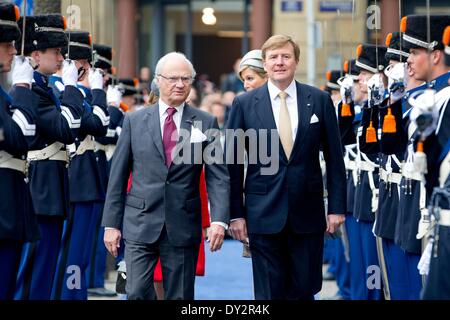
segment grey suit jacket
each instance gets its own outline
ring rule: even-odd
[[[199,190],[200,175],[204,165],[206,182],[211,211],[211,221],[229,223],[229,177],[226,165],[222,163],[207,164],[194,149],[217,148],[221,150],[219,136],[207,133],[208,129],[218,128],[217,120],[209,114],[191,107],[186,104],[184,108],[180,128],[191,132],[193,124],[208,137],[205,141],[195,143],[183,138],[181,134],[176,149],[184,147],[169,168],[166,168],[160,123],[158,104],[126,115],[113,159],[101,226],[122,229],[124,239],[151,244],[157,240],[165,223],[169,240],[175,246],[186,246],[200,243],[202,230],[201,219],[201,204]],[[176,164],[177,160],[186,159],[187,151],[191,150],[190,163]],[[132,187],[127,195],[127,184],[130,172],[132,172]]]

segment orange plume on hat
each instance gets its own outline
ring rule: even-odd
[[[442,41],[445,44],[443,45],[449,46],[450,44],[450,26],[447,26],[444,31]]]
[[[405,17],[402,17],[400,25],[400,31],[402,32],[406,32],[407,20],[407,16],[403,16]]]
[[[358,58],[361,54],[363,49],[363,45],[361,44],[360,43],[357,47],[356,52]]]
[[[16,4],[14,7],[15,12],[15,16],[16,22],[20,19],[21,15],[20,14],[20,9]]]
[[[347,59],[344,63],[344,67],[343,68],[345,73],[348,73],[349,71],[349,62]]]
[[[393,35],[392,33],[389,33],[386,38],[385,43],[385,44],[388,48],[390,44],[392,39]]]

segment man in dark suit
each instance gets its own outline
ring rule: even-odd
[[[190,91],[195,72],[191,63],[183,54],[172,52],[161,58],[156,67],[156,79],[160,92],[160,100],[153,106],[126,115],[113,160],[106,199],[102,224],[105,228],[104,242],[108,250],[116,257],[122,230],[125,241],[125,259],[127,271],[127,281],[126,290],[129,299],[151,299],[153,272],[159,256],[160,257],[164,282],[165,299],[194,299],[194,284],[197,259],[202,230],[199,185],[202,168],[205,167],[205,176],[211,208],[211,225],[208,236],[211,251],[220,250],[229,218],[229,176],[222,157],[217,162],[203,157],[204,151],[213,150],[222,155],[217,120],[213,117],[186,104],[185,101]],[[126,192],[128,177],[133,170],[131,190],[127,196]]]
[[[289,36],[275,35],[267,40],[262,48],[264,67],[269,77],[268,84],[240,96],[234,100],[227,129],[241,129],[245,132],[256,130],[258,143],[239,144],[237,135],[227,141],[227,158],[229,171],[231,188],[230,232],[234,238],[243,241],[247,238],[247,228],[252,256],[255,299],[313,299],[315,293],[320,292],[322,280],[322,268],[323,236],[325,230],[332,234],[343,223],[346,210],[346,178],[336,114],[330,96],[322,91],[295,81],[294,76],[299,60],[299,47]],[[326,162],[328,198],[328,215],[325,214],[322,176],[319,160],[319,150],[323,151]],[[243,153],[238,145],[245,145],[249,161],[244,185],[244,168],[236,155]],[[273,174],[267,174],[266,168],[275,166],[262,158],[262,147],[266,147],[269,158],[278,163],[278,170]],[[262,140],[277,142],[269,144]],[[229,150],[234,150],[232,158]]]

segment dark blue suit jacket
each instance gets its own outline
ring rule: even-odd
[[[274,175],[262,175],[260,169],[268,166],[258,155],[256,163],[248,165],[244,188],[244,165],[234,164],[228,164],[231,187],[231,219],[246,218],[248,233],[269,234],[280,232],[287,223],[295,233],[310,233],[325,232],[326,224],[323,196],[323,185],[319,159],[319,151],[323,150],[326,162],[328,198],[328,213],[346,214],[346,177],[339,131],[335,109],[329,95],[313,87],[296,82],[299,121],[298,128],[290,160],[286,158],[280,141],[278,155],[274,155],[279,162],[279,170]],[[265,135],[266,141],[270,142],[272,133],[279,142],[267,84],[259,88],[235,98],[228,122],[228,129],[269,129]],[[229,144],[234,139],[227,139],[227,151],[237,148],[235,143],[234,147]],[[272,149],[269,142],[266,149],[271,156]],[[318,118],[318,122],[310,123],[313,115]],[[262,134],[257,137],[260,149]],[[248,141],[245,145],[248,153],[250,145]]]

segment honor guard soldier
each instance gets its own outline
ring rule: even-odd
[[[398,146],[406,140],[402,126],[402,120],[403,112],[410,107],[403,107],[405,101],[404,97],[407,89],[414,86],[414,81],[407,85],[406,78],[407,66],[405,62],[409,55],[407,51],[402,49],[400,32],[395,32],[388,35],[386,39],[387,51],[385,57],[389,64],[384,72],[388,79],[388,89],[389,95],[378,108],[379,113],[375,115],[379,118],[381,130],[380,149],[381,154],[380,173],[379,201],[378,212],[374,231],[377,238],[377,247],[383,276],[385,299],[390,300],[416,300],[420,298],[421,280],[417,267],[417,258],[409,254],[399,245],[395,243],[397,222],[399,217],[398,213],[400,204],[400,185],[402,178],[401,171],[405,150],[399,150]],[[402,229],[406,224],[399,224],[397,228]]]
[[[363,106],[361,125],[358,129],[358,140],[359,152],[356,160],[358,170],[357,185],[355,191],[355,197],[354,216],[358,222],[361,256],[363,257],[361,267],[364,272],[364,277],[361,281],[366,284],[370,266],[380,266],[377,254],[376,240],[372,231],[378,208],[379,156],[379,147],[377,134],[379,121],[377,115],[377,110],[384,99],[384,84],[382,72],[387,64],[385,59],[386,47],[367,44],[360,44],[357,49],[357,56],[356,65],[360,71],[358,78],[360,87],[363,92],[367,92],[367,100]],[[381,296],[381,291],[379,287],[366,285],[364,294],[366,299],[373,300],[378,300]]]
[[[445,65],[445,59],[444,46],[442,42],[442,37],[445,28],[450,22],[450,15],[411,15],[402,19],[402,28],[405,30],[403,36],[405,50],[409,50],[410,54],[408,62],[414,72],[414,79],[421,81],[426,81],[429,91],[424,90],[423,94],[428,94],[428,96],[409,97],[409,102],[413,102],[419,107],[411,112],[410,117],[414,122],[418,117],[415,113],[430,107],[423,104],[430,101],[427,97],[433,97],[434,104],[433,109],[438,114],[432,126],[428,126],[427,131],[418,129],[418,131],[426,140],[423,145],[426,156],[428,161],[426,177],[426,183],[427,197],[431,196],[434,186],[438,186],[439,172],[438,160],[450,134],[450,114],[450,109],[448,105],[447,93],[449,84],[448,82],[450,77],[449,67]],[[430,31],[429,41],[427,38],[427,21],[429,17]],[[430,134],[434,130],[434,134]]]
[[[69,175],[71,212],[64,233],[60,260],[58,266],[54,290],[54,299],[71,300],[87,300],[87,287],[86,272],[94,240],[95,228],[101,212],[100,204],[104,199],[104,192],[94,150],[95,146],[93,136],[105,136],[109,123],[109,118],[106,101],[106,94],[103,88],[103,75],[100,69],[93,69],[90,65],[93,53],[90,33],[81,31],[68,31],[67,35],[69,40],[69,46],[62,49],[61,53],[67,58],[78,63],[81,67],[79,70],[78,87],[84,97],[84,110],[81,117],[81,126],[74,144],[70,145],[71,159],[69,170]],[[73,288],[67,286],[67,278],[71,276],[69,266],[78,266],[80,271],[80,286]],[[63,95],[64,89],[62,78],[55,76],[50,78],[51,85],[55,90],[59,91],[59,95]]]
[[[332,265],[334,269],[334,273],[337,285],[339,290],[337,294],[330,299],[349,300],[351,299],[350,291],[350,275],[348,253],[348,240],[344,225],[340,227],[342,231],[340,236],[334,239],[325,239],[330,243],[332,254],[330,266]],[[326,81],[325,90],[330,93],[334,105],[336,109],[336,116],[338,113],[338,109],[342,99],[338,80],[343,77],[345,71],[337,70],[331,70],[326,73],[327,83]]]
[[[402,23],[404,46],[409,49],[410,55],[408,62],[414,72],[414,79],[427,82],[427,88],[420,93],[409,97],[408,102],[414,106],[409,116],[412,123],[417,129],[412,137],[411,149],[412,159],[412,170],[421,174],[422,179],[419,197],[420,207],[422,216],[416,229],[417,238],[423,240],[422,250],[425,246],[426,238],[423,237],[428,231],[431,220],[426,209],[426,202],[429,203],[434,187],[439,186],[439,178],[440,160],[450,135],[450,122],[449,93],[448,83],[450,77],[449,68],[445,63],[444,45],[442,39],[445,27],[450,24],[450,15],[411,15],[402,19]],[[435,206],[440,204],[430,203]],[[425,250],[423,257],[427,255]],[[436,242],[434,248],[438,247]]]
[[[406,55],[409,51],[403,41],[397,44],[397,35],[393,34],[390,40],[387,58],[391,60],[391,65],[385,72],[389,79],[390,99],[385,107],[380,110],[380,115],[382,130],[382,136],[380,142],[380,149],[383,154],[384,166],[381,173],[382,189],[388,196],[389,203],[380,198],[380,221],[377,221],[376,234],[382,237],[384,256],[388,271],[387,276],[391,299],[419,299],[422,283],[417,267],[420,258],[421,244],[416,238],[417,228],[421,210],[425,209],[425,192],[422,175],[411,168],[413,164],[413,138],[415,127],[409,120],[409,114],[412,110],[407,98],[425,88],[420,81],[414,80],[414,72],[408,64],[405,68],[400,60],[405,62]],[[393,224],[395,227],[394,232],[394,243],[391,240]],[[401,174],[399,183],[397,173]],[[393,223],[395,212],[396,214],[395,223]],[[404,85],[404,93],[400,90]],[[398,206],[396,200],[398,194]],[[387,161],[390,156],[391,162]],[[401,33],[405,30],[401,28]],[[401,163],[400,167],[397,160]]]
[[[403,38],[402,45],[405,50],[409,50],[408,64],[410,68],[410,77],[419,82],[426,82],[426,87],[422,86],[407,92],[406,97],[408,104],[413,106],[403,114],[407,124],[403,139],[392,143],[403,148],[405,155],[405,162],[402,169],[402,178],[400,193],[400,206],[397,220],[396,241],[406,252],[409,259],[408,268],[410,274],[417,271],[417,266],[424,247],[421,240],[428,229],[429,223],[427,206],[438,170],[437,160],[448,137],[448,125],[438,126],[438,122],[444,124],[450,121],[441,107],[446,103],[442,100],[438,103],[436,92],[440,91],[448,85],[448,68],[444,64],[443,53],[442,34],[445,27],[449,22],[449,17],[441,15],[430,15],[431,30],[429,43],[427,33],[427,23],[428,17],[424,15],[415,15],[402,18],[401,27]],[[434,125],[425,126],[415,119],[424,111],[430,107],[435,110]]]
[[[450,299],[450,277],[448,271],[450,267],[450,176],[450,138],[446,144],[438,160],[440,164],[439,177],[439,184],[437,188],[435,186],[429,208],[430,214],[434,217],[435,225],[433,231],[430,251],[428,254],[429,271],[424,288],[423,299]],[[445,54],[446,66],[450,68],[450,25],[446,27],[443,38],[443,42],[445,45]]]
[[[0,3],[0,72],[4,73],[9,72],[14,58],[14,68],[12,74],[12,80],[13,88],[9,95],[0,85],[0,223],[0,301],[13,299],[23,242],[36,242],[39,238],[39,230],[34,213],[26,175],[26,155],[29,148],[26,138],[34,136],[36,132],[35,120],[37,115],[39,98],[30,90],[33,77],[33,69],[30,63],[30,59],[20,56],[14,57],[17,52],[13,43],[19,39],[20,33],[17,21],[20,16],[18,7],[8,3]]]
[[[24,53],[32,57],[37,65],[34,75],[34,81],[32,89],[40,98],[36,126],[36,135],[30,138],[30,145],[31,149],[28,153],[30,187],[33,204],[40,228],[41,238],[39,242],[27,245],[23,252],[16,293],[16,299],[49,300],[51,293],[60,246],[64,220],[69,213],[69,187],[67,166],[69,161],[66,145],[74,143],[81,125],[81,116],[83,112],[83,96],[76,86],[79,65],[72,61],[65,61],[61,53],[61,48],[66,47],[68,42],[65,32],[66,24],[64,17],[58,14],[31,16],[19,22],[19,27],[25,20]],[[65,87],[64,94],[61,100],[56,97],[49,85],[48,77],[55,73],[63,65],[63,83]],[[21,48],[21,42],[17,41],[16,46]]]
[[[359,227],[353,213],[355,198],[355,189],[358,180],[357,175],[356,159],[359,152],[357,147],[356,138],[357,128],[359,127],[361,119],[361,106],[367,99],[367,93],[362,92],[358,82],[359,69],[356,66],[356,59],[345,61],[343,68],[345,76],[338,79],[338,83],[340,86],[341,100],[338,106],[338,120],[343,148],[345,150],[344,161],[346,167],[347,189],[347,210],[343,240],[347,240],[345,247],[345,259],[349,262],[350,300],[365,299],[365,283],[361,282],[365,275],[361,267],[363,256],[360,248]]]
[[[105,288],[105,276],[107,251],[103,241],[104,230],[101,226],[101,215],[100,213],[95,230],[93,247],[90,256],[90,263],[87,271],[88,289],[88,294],[95,296],[115,296],[116,293]],[[116,107],[112,106],[108,106],[108,111],[110,114],[110,122],[106,136],[95,136],[95,153],[99,170],[102,185],[103,195],[106,194],[109,173],[107,155],[107,150],[111,153],[108,157],[110,161],[118,135],[116,130],[119,126],[117,124],[123,117],[123,113]],[[94,54],[94,67],[103,70],[104,76],[104,87],[106,88],[113,83],[115,77],[112,66],[113,50],[110,46],[97,44],[93,44]],[[104,196],[103,201],[99,203],[101,213],[103,212]],[[120,104],[120,92],[117,91],[118,97],[118,104]]]

